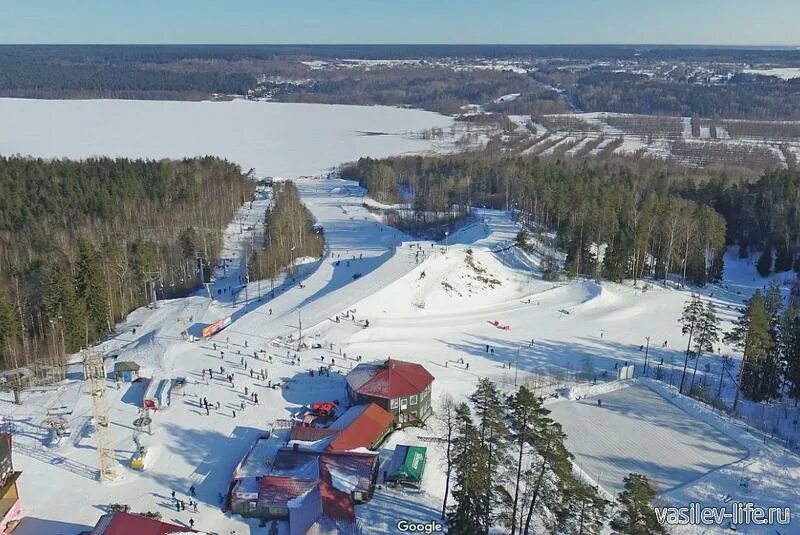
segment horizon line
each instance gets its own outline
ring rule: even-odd
[[[383,43],[296,43],[236,42],[124,42],[119,43],[105,42],[2,42],[0,46],[306,46],[310,47],[335,46],[371,47],[382,46],[412,46],[416,47],[435,46],[469,46],[548,47],[564,46],[569,47],[587,46],[592,47],[680,47],[703,48],[784,48],[789,49],[800,48],[800,44],[745,44],[681,43],[582,43],[578,42],[566,43],[505,43],[501,42],[463,43],[442,42],[418,43],[391,42]]]

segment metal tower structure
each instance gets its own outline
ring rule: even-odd
[[[84,363],[86,376],[90,383],[90,390],[95,428],[95,433],[99,458],[99,478],[101,482],[112,481],[116,476],[116,460],[110,428],[109,405],[107,390],[105,367],[102,354],[96,353],[90,353],[84,358]]]
[[[150,291],[151,303],[152,309],[159,309],[159,304],[157,294],[157,286],[161,281],[161,277],[160,273],[156,271],[150,272],[144,272],[145,278],[144,282],[148,285]]]

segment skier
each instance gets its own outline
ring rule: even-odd
[[[269,314],[271,317],[272,313],[272,308],[269,308],[268,312],[268,316]]]
[[[191,485],[189,489],[190,495],[193,497],[197,496],[196,495],[196,490],[194,485]]]
[[[598,397],[597,403],[598,407],[601,407],[602,405],[602,400],[599,398]]]
[[[190,518],[189,523],[190,528],[193,528],[195,522],[194,521],[192,518]],[[196,508],[195,509],[196,511]]]

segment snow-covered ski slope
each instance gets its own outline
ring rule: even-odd
[[[53,451],[41,446],[46,408],[69,405],[75,425],[89,414],[88,395],[79,380],[50,391],[27,394],[22,406],[14,406],[4,397],[3,412],[14,417],[18,430],[15,462],[24,471],[21,484],[29,517],[19,530],[24,534],[56,534],[65,526],[87,526],[96,522],[101,504],[120,502],[140,511],[157,510],[176,523],[194,519],[198,527],[211,531],[248,530],[245,520],[220,513],[217,494],[226,492],[231,472],[255,436],[314,401],[344,398],[341,375],[311,378],[306,371],[320,367],[320,357],[337,359],[334,370],[346,374],[359,356],[366,360],[392,357],[421,363],[435,376],[434,403],[446,392],[460,400],[472,392],[477,378],[488,377],[510,390],[515,382],[531,382],[536,375],[562,375],[567,386],[574,385],[569,379],[590,366],[603,384],[602,370],[613,376],[614,364],[642,363],[644,336],[652,336],[649,359],[664,359],[664,367],[682,363],[683,339],[676,321],[689,292],[653,284],[645,291],[626,285],[577,280],[566,283],[545,282],[529,269],[539,259],[508,247],[518,229],[505,211],[478,210],[470,223],[441,243],[419,242],[383,224],[362,205],[363,189],[339,179],[303,179],[296,182],[315,219],[325,227],[328,249],[323,259],[299,265],[295,280],[275,280],[276,296],[269,297],[269,281],[251,282],[246,293],[239,286],[242,264],[234,260],[225,272],[217,271],[214,289],[234,288],[236,305],[228,292],[212,303],[200,292],[192,297],[163,302],[158,310],[138,309],[101,349],[143,364],[143,375],[185,376],[190,380],[184,395],[175,395],[169,408],[155,414],[151,434],[140,438],[151,451],[144,473],[123,468],[121,481],[103,487],[91,478],[97,467],[92,432]],[[667,504],[695,500],[715,504],[725,495],[751,498],[760,505],[797,504],[800,463],[795,455],[758,447],[739,428],[701,424],[713,415],[684,414],[667,392],[659,396],[641,386],[603,395],[603,409],[578,401],[561,401],[550,405],[570,436],[568,440],[585,472],[612,492],[619,488],[619,477],[632,470],[643,470],[672,490],[661,497]],[[423,440],[434,433],[430,428],[399,431],[380,449],[387,460],[396,444],[423,443],[431,453],[422,492],[378,491],[373,501],[357,508],[366,533],[386,533],[395,517],[436,520],[444,486],[439,445]],[[113,429],[120,462],[126,464],[133,452],[132,425],[144,386],[123,384],[118,391],[111,382]],[[228,256],[236,257],[236,244],[246,244],[253,233],[237,221],[255,222],[267,199],[262,196],[243,208],[226,234]],[[183,328],[193,332],[230,314],[233,324],[211,340],[190,343],[179,336]],[[172,489],[184,495],[192,482],[198,488],[199,512],[174,512],[167,497]],[[307,342],[320,344],[322,349],[299,351],[299,365],[293,358],[299,315]],[[346,311],[371,322],[369,329],[348,320],[332,321]],[[750,487],[737,487],[730,473],[749,474]],[[715,299],[736,301],[745,295],[721,289]],[[730,288],[744,289],[746,267],[731,267],[743,277]],[[234,387],[219,375],[219,365],[235,375]],[[269,371],[267,381],[250,377],[249,369]],[[244,386],[260,395],[255,407],[243,393]],[[208,417],[197,402],[204,396],[213,404]],[[214,378],[206,383],[200,369],[214,369]],[[282,383],[283,389],[267,388],[268,381]],[[774,474],[768,484],[758,474]],[[64,496],[65,485],[76,493]]]
[[[559,385],[596,395],[612,405],[599,410],[580,401],[558,401],[550,406],[570,434],[570,446],[593,467],[584,471],[611,492],[619,487],[619,475],[641,469],[667,481],[661,502],[679,506],[694,500],[716,506],[730,499],[754,501],[758,506],[800,504],[800,462],[795,454],[723,420],[657,382],[611,393],[615,365],[643,362],[645,337],[650,336],[649,358],[671,373],[682,365],[685,342],[676,320],[691,291],[651,282],[646,287],[590,281],[546,282],[533,270],[541,259],[510,246],[519,230],[506,211],[475,210],[472,220],[442,243],[420,242],[386,225],[363,206],[365,192],[353,183],[335,179],[300,179],[296,185],[317,222],[325,227],[327,251],[320,261],[299,260],[294,279],[278,278],[272,298],[270,281],[254,281],[242,289],[242,249],[255,238],[268,198],[265,192],[244,206],[226,231],[225,255],[234,260],[215,272],[212,303],[204,293],[161,303],[159,310],[137,309],[99,349],[141,363],[143,377],[187,377],[188,385],[172,397],[171,407],[155,413],[151,432],[139,438],[150,451],[144,473],[126,468],[134,449],[132,429],[146,384],[110,384],[112,430],[122,477],[104,486],[93,480],[98,465],[92,428],[84,425],[90,413],[88,390],[77,376],[57,388],[24,394],[23,406],[12,405],[10,394],[0,396],[0,415],[14,417],[16,466],[23,471],[20,486],[27,517],[17,532],[26,535],[48,535],[77,532],[95,523],[105,503],[126,503],[135,511],[160,511],[166,520],[220,533],[259,533],[257,523],[221,513],[218,495],[227,491],[232,471],[256,436],[311,402],[344,398],[342,375],[311,378],[307,372],[335,359],[334,372],[346,373],[357,361],[390,357],[422,363],[434,376],[433,405],[446,393],[464,400],[480,377],[488,377],[510,391],[516,382],[543,386],[545,374],[560,384],[541,388],[543,395]],[[388,459],[395,445],[421,443],[429,448],[429,459],[421,493],[379,489],[372,501],[356,508],[367,534],[393,533],[395,519],[437,520],[444,487],[440,446],[424,439],[434,434],[431,427],[397,432],[381,447],[382,459]],[[728,256],[726,284],[704,289],[703,296],[716,302],[727,327],[737,305],[765,281],[756,277],[752,266]],[[43,447],[48,408],[66,406],[76,435],[57,450]],[[180,335],[184,329],[197,336],[203,326],[230,315],[233,324],[209,341],[188,342]],[[198,489],[199,511],[175,512],[169,497],[173,489],[184,499],[191,483]],[[275,176],[285,161],[270,169],[267,157],[251,156],[239,162]],[[591,423],[571,433],[572,416],[590,410]],[[299,320],[306,341],[322,347],[295,352]],[[708,362],[712,376],[719,372],[719,356],[703,357],[699,375]],[[334,151],[308,170],[331,166],[342,154]],[[101,153],[111,146],[82,147],[74,156]],[[681,533],[724,533],[725,528],[686,528]],[[575,386],[579,376],[598,378],[597,387]],[[257,407],[244,392],[244,386],[260,395]],[[622,445],[610,439],[611,429],[627,439]],[[198,402],[204,396],[212,406],[209,416]],[[266,380],[250,376],[251,370],[269,372]],[[287,175],[304,174],[304,162]],[[348,310],[357,322],[340,318]],[[740,533],[763,533],[743,526]],[[796,524],[780,533],[798,532]],[[200,371],[213,369],[212,380]],[[234,373],[233,386],[223,376]],[[117,146],[126,146],[118,133]]]

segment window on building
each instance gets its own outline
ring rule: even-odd
[[[409,401],[410,405],[416,405],[417,403],[417,395],[412,395],[411,397],[410,395]]]
[[[390,407],[393,409],[397,409],[398,407],[398,399],[392,399],[390,403]]]

